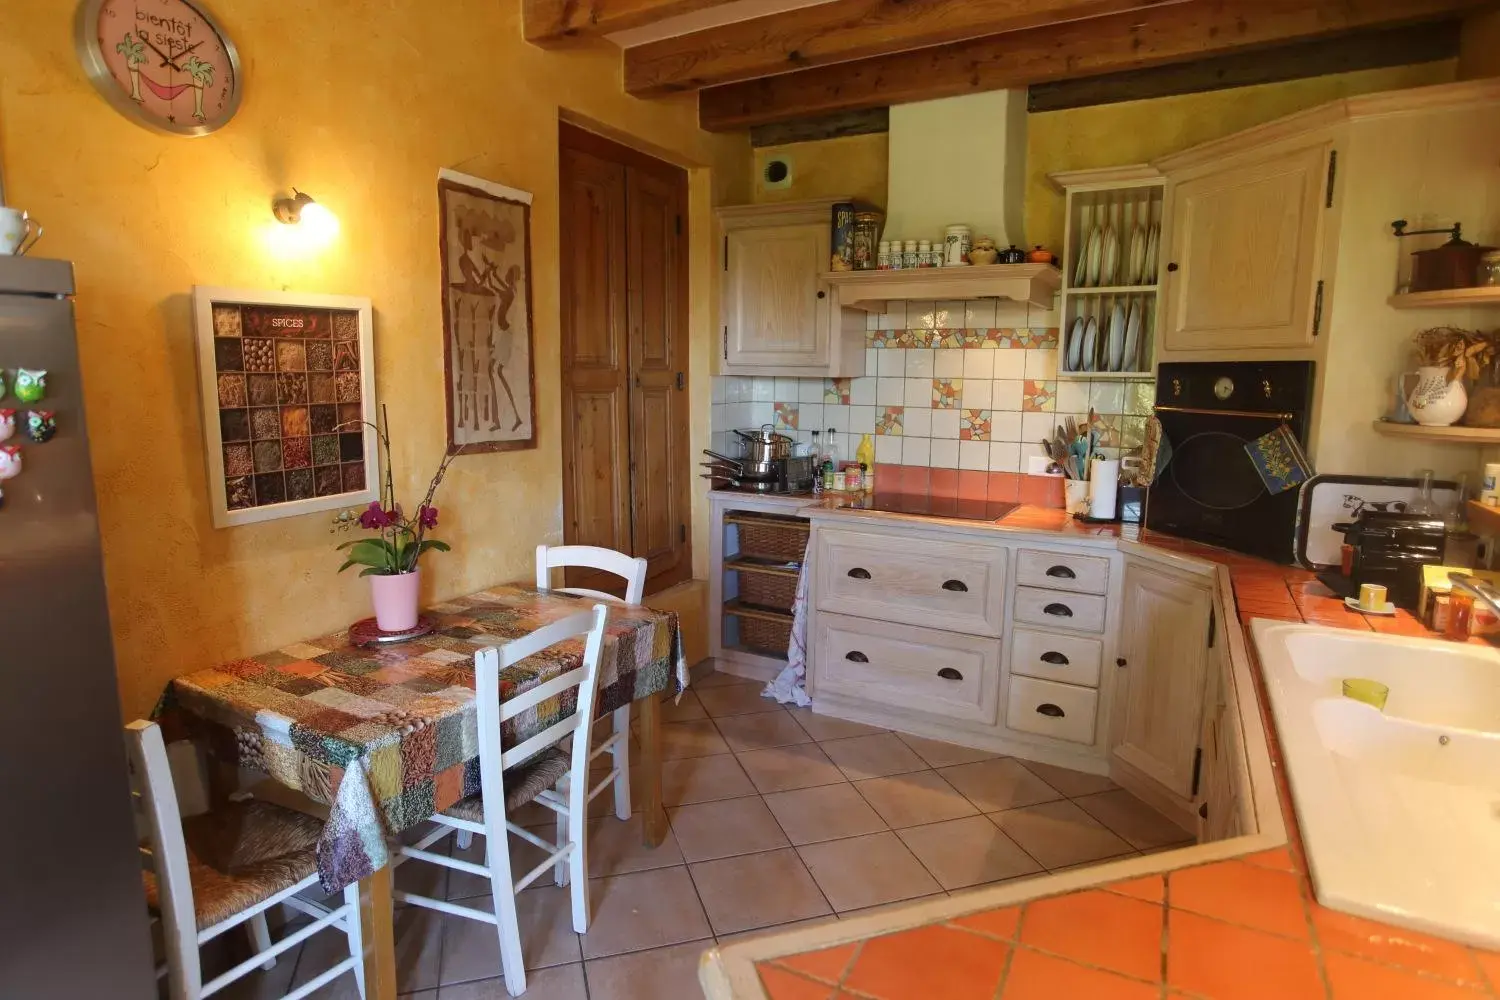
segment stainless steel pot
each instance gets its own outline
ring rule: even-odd
[[[760,428],[749,431],[736,429],[732,432],[744,441],[745,459],[749,462],[763,462],[790,457],[794,439],[776,431],[772,424],[765,424]]]

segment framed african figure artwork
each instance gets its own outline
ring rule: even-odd
[[[445,169],[439,171],[440,248],[448,441],[450,455],[536,448],[536,428],[529,226],[531,194]]]
[[[377,437],[369,425],[375,418],[371,301],[363,297],[253,291],[194,286],[193,301],[209,486],[214,527],[226,527],[364,504],[379,499]]]

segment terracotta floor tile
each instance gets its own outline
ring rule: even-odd
[[[1167,978],[1168,986],[1218,1000],[1323,1000],[1325,993],[1314,954],[1307,944],[1225,923],[1173,908],[1168,914],[1168,947]]]
[[[1479,984],[1482,979],[1471,950],[1457,943],[1332,910],[1313,903],[1312,918],[1319,942],[1326,951],[1346,952],[1384,964],[1436,975],[1450,981],[1466,984]]]
[[[975,814],[976,808],[933,770],[908,773],[856,782],[854,786],[889,826],[896,828],[928,824]]]
[[[884,733],[886,730],[860,723],[843,720],[831,716],[814,714],[810,708],[794,708],[788,707],[788,711],[798,723],[814,740],[823,741],[842,739]]]
[[[742,677],[722,670],[716,669],[693,681],[692,688],[698,690],[730,685],[757,684],[763,687],[765,682],[746,677]]]
[[[664,761],[686,758],[693,758],[728,753],[730,749],[711,720],[704,719],[696,721],[673,723],[665,723],[661,726],[662,734],[662,756]]]
[[[816,951],[787,956],[774,960],[776,964],[812,977],[834,984],[840,982],[858,948],[858,944],[850,943]]]
[[[1107,884],[1100,888],[1154,903],[1162,903],[1165,897],[1165,885],[1163,875],[1152,875],[1141,878],[1120,881]]]
[[[1013,758],[998,758],[942,768],[937,772],[982,812],[994,812],[1059,800],[1064,796]]]
[[[1252,865],[1288,872],[1297,873],[1298,869],[1289,849],[1282,847],[1254,853],[1242,856],[1239,860]]]
[[[1050,870],[1133,853],[1131,846],[1070,801],[1059,801],[991,814],[993,821],[1035,859]]]
[[[1011,906],[967,915],[950,920],[950,924],[1002,939],[1013,940],[1018,930],[1021,912],[1021,906]]]
[[[1117,786],[1109,777],[1029,760],[1021,760],[1022,765],[1065,796],[1074,797],[1114,790]]]
[[[842,782],[837,784],[769,794],[763,798],[782,829],[795,846],[885,831],[886,825],[850,783]]]
[[[694,804],[668,810],[671,826],[683,856],[688,862],[693,862],[771,850],[788,846],[789,842],[761,797],[750,796],[744,798]]]
[[[926,762],[892,732],[822,742],[820,747],[849,780],[859,780],[928,769]]]
[[[724,935],[827,915],[833,912],[793,848],[722,859],[689,865],[689,870],[715,935]]]
[[[768,793],[845,782],[844,775],[815,742],[744,752],[736,756],[758,791]]]
[[[664,760],[662,767],[662,803],[668,807],[754,795],[757,791],[735,756],[727,752],[711,756]]]
[[[1306,941],[1309,933],[1298,878],[1290,873],[1252,866],[1236,860],[1173,871],[1169,876],[1170,900],[1174,909],[1183,909],[1261,930]]]
[[[627,952],[645,950],[712,938],[712,932],[687,868],[677,867],[629,874],[590,881],[592,919],[587,934],[580,936],[584,959],[594,959]],[[481,924],[473,924],[488,933],[490,941],[496,941],[494,928]],[[446,941],[443,960],[446,969],[450,957]],[[557,888],[565,899],[569,890]],[[561,907],[566,921],[567,907],[565,902]],[[526,939],[523,925],[523,944]]]
[[[1136,981],[1108,972],[1100,971],[1022,948],[1015,951],[1000,1000],[1061,1000],[1066,997],[1093,1000],[1157,1000],[1160,990],[1159,986]]]
[[[832,991],[828,985],[816,983],[799,975],[784,970],[774,966],[761,963],[756,965],[762,983],[770,1000],[829,1000]]]
[[[990,752],[924,738],[898,732],[898,737],[930,766],[936,768],[958,765],[991,759],[998,756]]]
[[[1019,937],[1023,944],[1064,957],[1153,982],[1160,982],[1163,906],[1093,889],[1031,902],[1026,908]]]
[[[846,989],[870,994],[886,1000],[926,1000],[992,997],[1000,981],[1009,949],[1006,944],[939,925],[924,927],[872,939],[866,943],[843,985]]]
[[[659,1000],[664,997],[693,997],[701,992],[697,979],[698,960],[710,944],[704,941],[592,960],[583,964],[589,1000]],[[493,993],[484,995],[493,1000],[505,1000],[503,985]],[[571,1000],[586,996],[582,991],[563,994]],[[531,985],[529,981],[525,1000],[531,1000]]]
[[[786,710],[720,718],[714,722],[730,749],[739,752],[805,743],[812,740]]]
[[[798,847],[797,851],[830,904],[840,913],[867,908],[941,892],[941,887],[894,833],[886,832],[848,839]]]
[[[1124,789],[1075,798],[1074,803],[1137,849],[1144,850],[1179,843],[1192,835]]]
[[[1325,954],[1324,959],[1333,1000],[1474,1000],[1483,995],[1473,990],[1421,977],[1413,973],[1381,965],[1351,956],[1334,952]]]
[[[662,722],[677,722],[701,720],[707,718],[707,714],[694,691],[690,690],[682,693],[680,700],[669,697],[662,697],[660,707],[660,717]]]
[[[698,692],[699,702],[709,717],[716,718],[781,710],[780,705],[775,699],[764,697],[762,687],[752,684],[708,688]]]
[[[946,890],[955,890],[1043,872],[1043,868],[984,816],[974,816],[898,830],[898,836]]]

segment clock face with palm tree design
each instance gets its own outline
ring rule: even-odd
[[[199,2],[186,0],[83,0],[78,13],[77,38],[78,53],[92,82],[116,108],[146,126],[178,135],[203,135],[228,123],[240,101],[240,68],[235,47]]]

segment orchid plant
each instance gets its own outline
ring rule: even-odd
[[[431,502],[453,456],[445,456],[414,515],[409,517],[395,500],[387,416],[382,405],[382,417],[387,429],[366,421],[358,421],[374,428],[384,452],[384,475],[380,500],[372,502],[357,518],[360,528],[379,532],[378,536],[345,542],[336,548],[340,551],[347,550],[347,559],[339,568],[340,572],[356,565],[364,566],[359,575],[395,575],[415,572],[421,554],[429,550],[450,551],[448,543],[425,537],[428,531],[437,527],[439,510]]]

